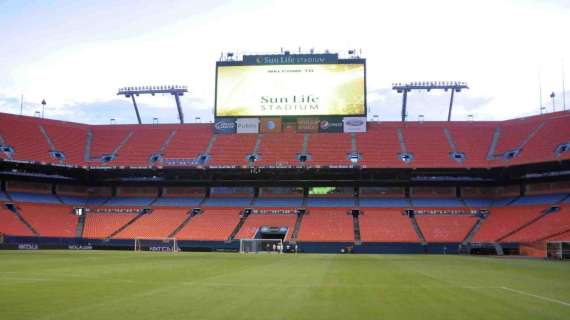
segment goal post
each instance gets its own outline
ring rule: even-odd
[[[566,260],[570,259],[570,241],[549,241],[546,246],[547,252],[547,258],[551,259]]]
[[[240,253],[251,253],[266,252],[283,253],[283,240],[279,239],[240,239]]]
[[[165,252],[176,252],[180,251],[176,238],[134,238],[134,251],[142,251]]]

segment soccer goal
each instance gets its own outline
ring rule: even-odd
[[[563,260],[570,259],[570,241],[553,241],[551,242],[547,242],[547,258],[554,259]]]
[[[166,252],[176,252],[180,251],[176,238],[158,238],[160,239],[154,238],[134,238],[134,251],[143,251]]]
[[[283,253],[283,241],[280,239],[240,239],[240,253],[249,253],[268,252]]]

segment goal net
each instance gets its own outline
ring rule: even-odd
[[[283,253],[283,241],[280,239],[240,239],[240,253],[251,253],[266,252],[270,252]]]
[[[550,242],[547,242],[547,258],[561,260],[570,259],[570,241],[554,241]]]
[[[158,238],[160,239],[154,238],[134,238],[134,251],[143,251],[166,252],[176,252],[180,251],[176,238]]]

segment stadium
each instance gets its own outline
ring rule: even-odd
[[[331,254],[422,254],[421,259],[432,260],[424,254],[451,255],[519,256],[567,259],[570,240],[570,113],[564,111],[503,121],[367,121],[365,109],[365,59],[338,59],[334,54],[314,55],[312,62],[323,57],[324,65],[295,63],[297,55],[287,53],[266,58],[244,56],[243,60],[218,61],[216,123],[169,124],[95,125],[0,113],[2,201],[0,227],[3,249],[35,250],[54,249],[74,251],[117,250],[140,252],[131,259],[163,259],[160,255],[187,252],[229,252],[222,257],[192,253],[203,259],[239,259],[233,263],[248,265],[259,258],[259,264],[300,263],[271,255],[244,259],[225,256],[233,252],[250,253]],[[231,108],[241,103],[252,90],[247,84],[272,83],[293,69],[312,70],[324,66],[332,79],[339,72],[339,84],[329,80],[331,87],[346,90],[344,102],[353,107],[336,109],[322,102],[336,99],[322,95],[338,89],[326,88],[300,97],[294,94],[300,84],[307,91],[302,79],[284,90],[283,98],[260,98],[259,108]],[[454,284],[456,290],[498,290],[532,299],[532,294],[503,286]],[[150,90],[175,90],[179,87],[133,87],[120,89],[119,93],[134,97]],[[566,302],[543,297],[538,302],[568,307]],[[89,268],[78,254],[70,258],[89,274]],[[228,289],[252,290],[257,286],[229,284]],[[262,67],[274,70],[252,75],[246,70]],[[357,278],[348,288],[366,288]],[[306,265],[319,264],[319,258],[309,257]],[[139,251],[161,251],[151,258]],[[291,64],[272,64],[288,57]],[[109,259],[125,258],[109,252]],[[25,255],[15,259],[39,259]],[[297,283],[291,290],[309,284]],[[48,252],[44,259],[56,258]],[[166,260],[179,259],[169,255]],[[467,260],[475,265],[482,262]]]
[[[461,74],[468,63],[457,54],[447,67],[434,61],[435,72],[422,72],[412,56],[407,53],[415,44],[398,49],[399,60],[384,48],[366,57],[359,49],[326,50],[304,49],[259,53],[255,44],[249,53],[231,51],[211,60],[214,42],[247,46],[252,33],[291,31],[298,27],[288,23],[265,30],[258,26],[275,24],[269,12],[309,19],[320,5],[304,3],[304,13],[267,3],[267,8],[254,1],[242,5],[247,15],[223,0],[216,10],[200,3],[192,22],[203,35],[192,39],[192,45],[201,44],[205,53],[193,50],[191,62],[182,60],[169,40],[156,41],[175,30],[160,28],[156,4],[138,7],[117,2],[113,11],[142,15],[128,23],[112,19],[106,5],[79,5],[80,10],[94,11],[81,15],[61,4],[62,17],[78,16],[94,27],[76,29],[82,42],[93,29],[112,34],[113,50],[102,50],[104,40],[90,40],[87,49],[64,45],[59,56],[47,46],[44,62],[6,69],[0,80],[0,319],[427,319],[567,319],[570,304],[570,114],[566,107],[563,71],[561,92],[553,92],[546,104],[539,70],[540,109],[516,112],[512,101],[480,118],[475,108],[501,105],[505,101],[482,98],[487,93],[468,94],[496,86],[497,81],[473,81],[473,70],[464,81],[415,81],[414,75],[437,74],[446,76]],[[126,84],[114,87],[113,100],[90,104],[86,113],[80,102],[66,105],[54,97],[64,91],[73,100],[82,95],[103,99],[100,94],[124,79],[163,81],[167,78],[193,80],[176,84]],[[12,82],[30,91],[36,113],[23,112],[25,98],[13,99]],[[0,68],[19,62],[17,55],[39,57],[43,54],[14,49],[0,60]],[[490,55],[472,63],[488,78],[506,78],[506,71],[483,67]],[[58,60],[38,89],[26,87],[39,73],[54,56]],[[158,28],[135,39],[128,29],[147,18],[146,25]],[[174,1],[170,12],[159,12],[159,16],[190,15],[190,8]],[[58,28],[47,39],[59,45],[74,33]],[[350,19],[350,35],[360,40],[356,25],[371,14],[363,12]],[[75,73],[78,83],[92,77],[92,83],[56,89]],[[69,58],[86,53],[102,56],[87,66],[86,60]],[[328,25],[338,43],[348,43],[336,26]],[[147,59],[158,51],[166,51],[157,62]],[[378,67],[398,63],[396,73]],[[2,18],[11,16],[0,11],[0,36],[4,35]],[[209,65],[207,73],[186,66]],[[150,98],[162,102],[151,113]],[[27,40],[25,23],[16,34]],[[461,38],[453,40],[451,47],[466,45]],[[378,84],[395,75],[390,87]],[[12,41],[15,48],[32,41]],[[356,2],[347,7],[372,8]],[[426,116],[414,113],[419,104]],[[49,26],[53,18],[40,14]],[[415,100],[420,95],[437,101]],[[330,7],[332,17],[341,9]],[[137,73],[132,65],[149,71]],[[177,77],[190,70],[192,77]],[[47,98],[37,99],[40,89]],[[140,57],[127,54],[139,51]]]

